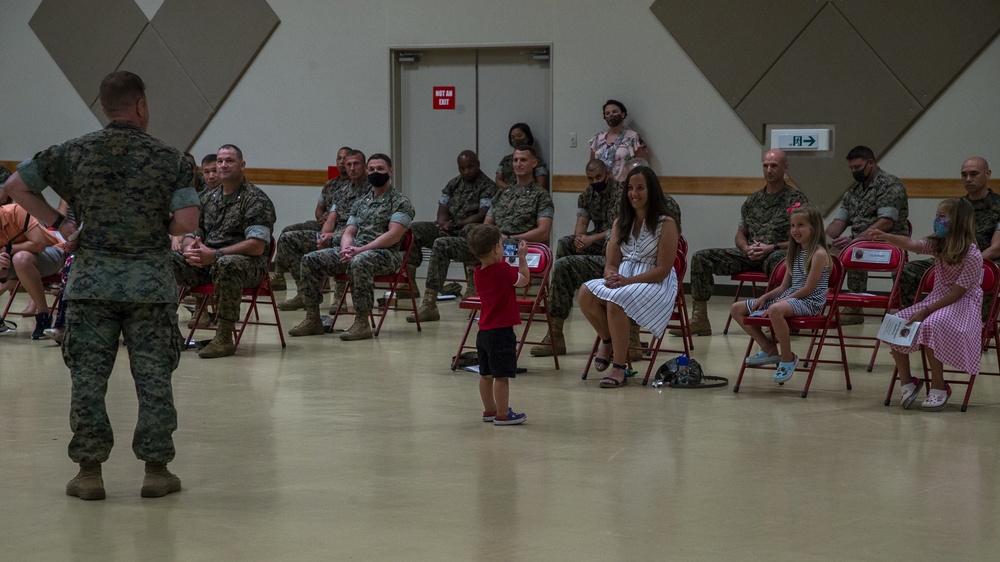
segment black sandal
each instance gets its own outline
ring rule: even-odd
[[[595,370],[598,372],[602,372],[606,371],[611,364],[611,361],[613,353],[609,354],[609,358],[607,359],[602,358],[595,355],[593,361],[595,364]],[[601,345],[609,345],[613,342],[610,338],[607,340],[601,340]]]
[[[599,384],[600,388],[617,388],[628,385],[628,375],[627,366],[614,363],[612,366],[613,369],[620,369],[623,374],[623,379],[620,381],[609,376],[602,378]]]

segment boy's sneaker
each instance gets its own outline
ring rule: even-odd
[[[512,408],[509,408],[506,416],[496,415],[493,421],[494,425],[516,425],[524,423],[526,420],[526,413],[515,413]]]
[[[482,419],[483,422],[492,422],[494,421],[496,416],[496,412],[492,412],[483,412]]]
[[[47,329],[51,328],[52,324],[52,317],[50,313],[45,312],[35,314],[36,324],[35,328],[31,336],[31,340],[39,340],[46,339],[44,332]]]

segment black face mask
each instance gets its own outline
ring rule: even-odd
[[[594,190],[595,191],[599,193],[603,192],[607,187],[607,181],[601,181],[603,182],[594,183],[590,183],[591,186]]]
[[[866,164],[865,168],[856,171],[852,171],[852,175],[855,181],[860,183],[864,183],[869,177],[865,175],[864,170],[867,166]]]
[[[372,172],[374,173],[369,173],[367,177],[370,184],[375,188],[379,188],[385,185],[389,180],[389,175],[386,173],[376,172]]]

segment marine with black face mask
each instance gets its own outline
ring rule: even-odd
[[[835,254],[855,240],[869,240],[871,231],[875,229],[891,234],[908,235],[908,197],[905,189],[897,177],[886,172],[878,166],[873,151],[865,146],[857,146],[850,151],[846,158],[855,183],[845,195],[840,209],[835,213],[833,222],[826,228],[826,235],[832,240],[831,251]],[[847,275],[847,286],[850,292],[867,292],[867,272],[849,271]],[[864,320],[860,310],[847,308],[841,316],[841,324],[862,324]],[[849,225],[851,230],[851,236],[843,235]]]

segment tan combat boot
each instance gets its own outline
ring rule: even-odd
[[[437,298],[437,290],[425,289],[424,295],[421,305],[416,313],[416,316],[412,313],[406,317],[407,322],[415,322],[417,317],[422,322],[440,321],[440,314],[436,304]]]
[[[66,495],[73,496],[85,500],[98,500],[105,499],[106,495],[103,481],[101,464],[97,462],[81,462],[79,473],[66,485]]]
[[[552,355],[552,350],[551,343],[554,339],[556,346],[556,355],[565,355],[567,351],[563,330],[565,319],[552,317],[552,328],[550,332],[546,334],[542,341],[542,345],[533,346],[530,350],[530,355],[538,357],[547,357]]]
[[[337,306],[346,290],[346,281],[335,281],[334,290],[334,295],[329,308],[328,313],[332,316],[337,314]],[[349,312],[348,302],[345,299],[343,312]]]
[[[210,343],[200,350],[198,354],[200,358],[216,358],[230,356],[235,354],[235,344],[233,338],[234,322],[226,320],[219,320],[218,328],[215,336]]]
[[[306,308],[306,317],[301,323],[288,331],[289,335],[297,337],[300,336],[321,335],[325,333],[325,329],[320,316],[319,305],[314,305]]]
[[[145,462],[145,474],[140,494],[143,498],[157,498],[181,491],[181,482],[179,478],[168,470],[165,463]]]
[[[712,330],[707,310],[707,301],[693,301],[692,306],[692,312],[690,318],[690,328],[692,335],[699,336],[712,336]],[[671,330],[671,335],[680,335],[679,330]]]
[[[849,307],[841,309],[840,313],[840,321],[841,325],[858,325],[864,323],[864,317],[860,314],[864,313],[860,307]]]
[[[276,291],[287,290],[287,283],[285,279],[285,272],[282,270],[276,268],[270,277],[270,282],[272,289]]]
[[[344,341],[353,341],[373,338],[373,333],[369,322],[368,315],[357,315],[354,322],[348,330],[340,334],[340,339]]]
[[[293,298],[277,304],[277,309],[284,311],[289,311],[301,309],[304,309],[305,307],[304,303],[300,294],[296,294]]]
[[[198,329],[209,329],[211,326],[211,315],[206,309],[202,314],[198,321],[197,326]],[[194,316],[188,320],[187,327],[190,329],[196,327],[195,320]]]
[[[400,283],[397,288],[395,295],[397,302],[401,299],[410,299],[410,289],[408,285],[404,283]],[[416,281],[416,266],[408,265],[407,268],[409,279],[413,280],[414,284],[415,293],[412,297],[416,298],[420,298],[420,293]]]
[[[630,323],[629,346],[629,359],[632,361],[642,360],[644,352],[641,340],[640,339],[640,326],[633,321]]]
[[[462,296],[462,300],[464,300],[478,296],[475,285],[474,278],[475,264],[465,264],[466,277],[467,283],[465,290]],[[422,316],[420,320],[423,320]]]

